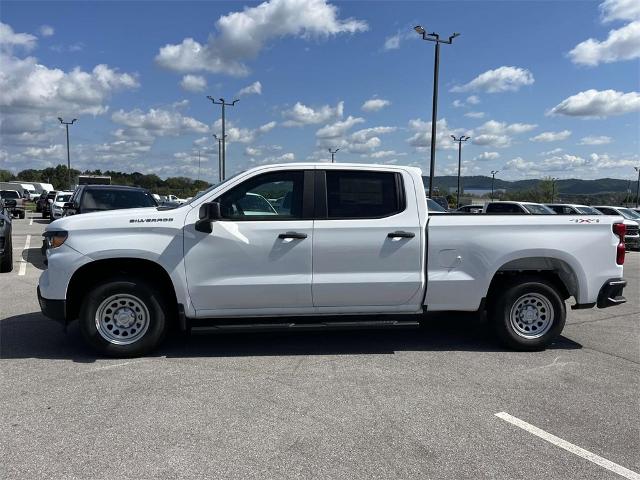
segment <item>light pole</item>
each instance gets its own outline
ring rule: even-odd
[[[197,181],[201,180],[200,179],[201,163],[201,159],[200,150],[198,150],[198,172]]]
[[[71,182],[71,178],[70,155],[69,132],[69,126],[74,124],[78,120],[74,118],[71,122],[66,122],[59,116],[58,119],[62,125],[65,125],[66,131],[67,158],[68,168],[68,187],[71,191],[72,186]]]
[[[498,171],[491,171],[492,178],[491,195],[491,199],[493,202],[494,196],[494,191],[495,175],[500,172]]]
[[[559,179],[554,177],[552,179],[551,177],[552,186],[551,203],[553,203],[555,198],[555,191],[556,181]]]
[[[453,139],[453,141],[458,143],[458,166],[457,189],[457,204],[456,208],[460,208],[460,195],[461,189],[460,191],[461,169],[461,147],[462,143],[470,139],[470,136],[461,136],[457,139],[454,135],[450,135]]]
[[[217,136],[216,134],[213,134],[214,139],[215,138],[218,143],[218,156],[219,182],[223,182],[225,174],[223,162],[222,157],[222,138]]]
[[[640,203],[640,167],[634,167],[634,168],[638,173],[638,177],[636,191],[636,203],[635,207],[638,208]]]
[[[340,149],[341,148],[337,148],[334,150],[333,151],[330,147],[328,150],[331,155],[331,162],[334,163],[335,163],[335,155]]]
[[[212,96],[206,96],[213,104],[217,104],[221,105],[222,115],[221,113],[222,123],[222,154],[221,158],[222,168],[222,180],[224,180],[224,176],[226,161],[226,149],[225,116],[225,108],[228,106],[234,106],[240,99],[235,99],[230,103],[226,103],[224,98],[220,98],[217,102]]]
[[[461,34],[455,33],[446,40],[441,40],[438,34],[434,32],[428,33],[422,26],[418,25],[413,28],[421,36],[423,40],[435,42],[434,78],[433,89],[432,113],[430,157],[429,197],[432,197],[433,191],[433,181],[435,173],[435,158],[437,111],[438,89],[439,65],[440,43],[451,44],[454,38]]]

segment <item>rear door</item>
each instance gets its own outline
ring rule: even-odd
[[[415,299],[420,291],[423,275],[422,254],[423,243],[412,177],[408,174],[389,170],[374,171],[362,169],[328,169],[318,171],[316,175],[316,219],[314,223],[313,254],[313,302],[315,307],[328,310],[332,307],[352,307],[357,310],[361,307],[375,307],[379,311],[421,302]],[[405,189],[412,189],[411,195],[407,195]]]

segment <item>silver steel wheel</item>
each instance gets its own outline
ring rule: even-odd
[[[512,307],[510,313],[510,322],[513,329],[519,336],[529,339],[536,339],[547,333],[553,324],[554,318],[554,310],[550,301],[543,295],[536,293],[528,293],[518,298]]]
[[[112,344],[121,345],[128,345],[134,343],[144,336],[149,326],[150,315],[145,303],[134,295],[126,294],[117,294],[109,297],[100,304],[96,312],[95,318],[95,322],[98,333],[106,340]]]

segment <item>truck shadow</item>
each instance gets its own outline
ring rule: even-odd
[[[40,247],[32,247],[22,252],[22,256],[23,260],[40,270],[45,270],[44,258]]]
[[[443,351],[500,352],[507,351],[495,341],[485,321],[477,315],[453,313],[440,315],[429,319],[427,324],[420,327],[382,328],[377,329],[298,331],[289,330],[264,333],[255,332],[213,333],[195,333],[189,336],[176,331],[171,332],[162,346],[150,356],[165,356],[169,358],[317,355],[390,355],[402,351]],[[34,358],[51,359],[66,359],[81,363],[91,363],[100,358],[84,344],[76,322],[70,325],[66,334],[60,325],[45,318],[42,314],[36,312],[7,318],[0,322],[0,359]],[[549,348],[554,350],[581,349],[581,345],[565,337],[561,337]]]

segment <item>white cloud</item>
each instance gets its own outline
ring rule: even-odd
[[[383,50],[387,51],[389,50],[398,49],[400,46],[401,38],[400,34],[396,34],[386,38],[384,43]]]
[[[31,50],[36,46],[37,38],[33,35],[26,33],[16,33],[10,25],[0,22],[0,49],[10,52],[15,47],[21,47],[27,50]]]
[[[243,96],[255,94],[260,95],[262,94],[262,86],[260,81],[257,81],[243,88],[238,92],[238,96]]]
[[[594,89],[590,89],[568,97],[549,111],[547,115],[558,115],[577,116],[589,118],[600,118],[640,111],[640,93],[636,92],[625,93],[613,90],[607,90],[599,91]]]
[[[357,124],[364,122],[364,119],[360,117],[355,117],[349,116],[343,121],[338,121],[332,124],[328,124],[321,128],[316,132],[316,137],[323,139],[331,139],[338,138],[342,136],[350,129]]]
[[[36,111],[41,115],[49,112],[56,115],[103,114],[108,108],[105,103],[112,93],[119,90],[137,88],[139,84],[135,76],[127,73],[120,73],[104,64],[98,65],[90,72],[86,72],[77,67],[68,73],[58,69],[50,69],[38,63],[34,56],[22,59],[2,54],[0,61],[3,73],[0,77],[0,106],[4,109],[25,111],[29,110]]]
[[[191,92],[201,92],[205,90],[207,86],[207,82],[204,76],[188,74],[183,76],[180,85],[184,90]]]
[[[392,103],[388,100],[376,98],[372,98],[364,102],[361,108],[363,111],[370,112],[378,111],[390,105]]]
[[[371,138],[381,134],[391,133],[397,130],[397,127],[385,126],[378,126],[359,130],[353,133],[350,137],[353,142],[363,142]]]
[[[491,161],[500,158],[500,154],[497,152],[487,152],[485,151],[475,157],[474,156],[474,161]]]
[[[282,124],[286,127],[301,126],[306,125],[323,123],[333,118],[340,118],[343,116],[344,106],[344,101],[339,101],[335,108],[328,105],[325,105],[315,109],[298,102],[289,110],[283,112],[283,116],[288,119]]]
[[[604,22],[609,22],[617,20],[635,20],[640,19],[640,3],[636,0],[605,0],[600,6],[602,18]]]
[[[119,110],[113,113],[112,118],[114,122],[125,126],[131,129],[130,134],[138,134],[147,139],[149,134],[153,137],[164,136],[176,136],[189,133],[209,133],[209,127],[203,123],[191,117],[183,116],[181,113],[152,108],[147,112],[137,109],[130,111]]]
[[[465,113],[464,116],[470,118],[479,119],[484,118],[485,114],[484,112],[472,111]]]
[[[245,148],[244,154],[247,156],[260,156],[262,155],[262,151],[258,148],[256,148],[248,146],[248,147]]]
[[[472,141],[475,145],[490,146],[500,148],[509,147],[513,141],[512,136],[528,132],[538,127],[534,124],[515,123],[510,124],[493,120],[489,120],[475,130],[471,133]]]
[[[233,12],[220,17],[216,23],[217,34],[211,34],[205,45],[191,38],[185,38],[180,44],[169,44],[162,47],[156,57],[156,61],[160,66],[179,72],[205,71],[240,76],[248,74],[249,70],[244,61],[256,58],[264,47],[272,40],[285,37],[312,38],[324,38],[344,33],[351,34],[368,30],[367,22],[351,18],[343,19],[338,18],[338,8],[322,0],[270,0],[253,7],[245,7],[243,11]]]
[[[423,121],[419,119],[414,119],[409,121],[409,129],[415,133],[407,139],[408,143],[419,150],[430,148],[431,142],[431,122]],[[457,148],[450,137],[451,134],[466,134],[470,133],[460,129],[453,129],[449,127],[446,119],[439,119],[436,124],[436,149],[453,149]]]
[[[556,148],[549,151],[542,152],[539,154],[543,156],[556,155],[564,151],[564,149],[562,148]]]
[[[565,140],[570,136],[572,132],[568,130],[562,130],[564,131],[553,132],[549,131],[541,133],[535,136],[530,138],[531,141],[536,142],[551,142]]]
[[[44,37],[48,37],[54,35],[55,31],[53,27],[49,25],[41,25],[39,29],[40,35]]]
[[[380,150],[382,151],[377,151],[369,154],[368,156],[371,158],[375,159],[379,159],[392,157],[405,156],[408,154],[404,152],[397,152],[394,150]]]
[[[476,105],[480,103],[480,98],[476,95],[472,95],[468,97],[467,96],[466,103],[470,105]]]
[[[511,160],[510,160],[504,165],[503,170],[510,170],[525,171],[532,170],[536,168],[536,164],[534,162],[526,161],[521,157],[517,157]]]
[[[510,66],[503,66],[496,69],[487,71],[479,75],[468,83],[460,86],[456,86],[451,89],[452,92],[483,91],[490,93],[494,93],[519,90],[523,86],[534,84],[534,78],[532,73],[528,70],[522,68]]]
[[[277,125],[276,121],[272,121],[262,125],[254,129],[237,127],[231,122],[227,121],[226,126],[226,134],[227,136],[226,143],[238,143],[249,144],[255,142],[258,137],[273,130]],[[221,136],[221,121],[219,118],[214,124],[213,128],[215,133],[219,136]]]
[[[579,145],[602,145],[609,144],[614,140],[608,136],[585,136],[580,140]]]
[[[602,41],[596,39],[590,38],[580,43],[569,52],[569,56],[573,63],[589,66],[596,66],[601,63],[609,63],[640,58],[640,21],[634,21],[618,29],[609,31],[607,39]]]

